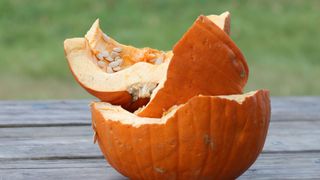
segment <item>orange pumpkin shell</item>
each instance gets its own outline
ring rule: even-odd
[[[223,179],[234,179],[242,174],[255,160],[263,148],[268,128],[270,117],[270,104],[268,91],[262,90],[249,93],[243,95],[221,96],[197,96],[192,98],[186,103],[180,106],[174,107],[161,118],[147,118],[139,117],[122,109],[121,107],[99,102],[91,104],[93,127],[100,147],[105,157],[112,166],[121,173],[131,179],[140,180],[161,180],[165,179],[176,180]]]
[[[206,95],[218,95],[241,94],[247,81],[249,72],[247,64],[240,50],[229,37],[229,36],[205,16],[200,16],[175,46],[173,50],[173,56],[169,64],[166,77],[160,84],[158,89],[151,98],[149,103],[137,115],[144,117],[161,117],[162,113],[172,106],[184,103],[194,96],[201,94]]]

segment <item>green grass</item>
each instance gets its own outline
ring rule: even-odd
[[[320,40],[320,1],[316,0],[303,1],[299,0],[282,0],[277,1],[261,0],[222,1],[194,0],[159,0],[155,1],[147,0],[129,1],[111,0],[107,1],[89,0],[59,0],[55,1],[43,0],[2,0],[0,4],[0,99],[36,99],[59,98],[86,98],[90,97],[74,80],[69,71],[64,57],[62,42],[66,38],[83,36],[96,18],[100,18],[104,31],[122,43],[134,45],[140,47],[147,46],[166,50],[170,49],[192,23],[199,14],[218,14],[226,10],[232,12],[232,38],[242,50],[248,62],[250,69],[250,76],[246,91],[262,88],[270,89],[273,95],[320,95],[320,48],[319,44]]]

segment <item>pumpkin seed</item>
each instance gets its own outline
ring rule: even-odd
[[[99,53],[95,56],[100,60],[103,60],[104,59],[101,53]]]
[[[111,58],[115,58],[119,56],[119,53],[114,51],[112,51],[111,54]]]
[[[154,60],[154,64],[160,65],[159,64],[163,63],[163,57],[160,57]]]
[[[98,61],[97,63],[100,68],[103,68],[107,66],[106,62],[105,62],[102,60]]]
[[[98,55],[97,53],[97,58],[100,60],[107,59],[109,61],[113,61],[113,60],[110,55],[109,52],[105,51],[100,52]]]
[[[99,54],[101,54],[101,56],[105,57],[110,56],[109,52],[105,51],[103,51]]]
[[[118,59],[110,63],[109,62],[109,67],[114,68],[121,65],[123,62],[123,61],[120,57],[120,60],[118,57]]]
[[[111,56],[108,56],[104,58],[110,62],[114,61],[114,60]]]
[[[132,97],[132,101],[135,101],[139,99],[139,98],[150,97],[153,91],[157,86],[157,83],[152,82],[148,82],[146,83],[137,83],[130,86],[127,90],[131,95]]]
[[[121,69],[121,67],[119,66],[115,67],[112,69],[115,71],[120,71]]]
[[[119,53],[123,50],[122,49],[121,47],[115,47],[115,49],[114,47],[112,51]]]

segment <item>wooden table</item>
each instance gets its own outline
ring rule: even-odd
[[[51,101],[0,101],[0,180],[25,179],[39,180],[46,179],[98,179],[117,180],[126,179],[114,170],[104,159],[97,145],[93,144],[89,106],[89,100],[53,100]],[[320,179],[320,97],[278,97],[272,99],[272,117],[268,137],[263,151],[253,166],[238,179]]]

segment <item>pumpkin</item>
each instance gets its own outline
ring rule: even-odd
[[[173,55],[171,51],[165,52],[150,48],[136,48],[132,46],[127,46],[119,43],[110,37],[103,33],[100,27],[98,18],[94,23],[84,38],[74,38],[65,40],[64,45],[65,52],[70,69],[78,83],[91,94],[103,101],[122,106],[129,110],[134,111],[139,107],[146,104],[149,100],[152,91],[166,75],[168,69],[168,65]],[[212,22],[216,21],[219,31],[227,36],[220,28],[229,32],[230,20],[230,15],[228,11],[218,16],[214,15],[208,16]],[[115,56],[122,61],[121,70],[115,72],[107,73],[107,62]],[[99,67],[99,62],[105,63],[105,66]],[[175,58],[179,61],[184,60]],[[144,88],[146,92],[142,92]],[[105,61],[99,61],[103,59]]]
[[[172,106],[184,103],[192,97],[199,94],[208,95],[218,95],[237,94],[241,93],[247,81],[248,75],[248,69],[247,64],[241,52],[225,32],[216,26],[210,19],[205,16],[200,16],[173,48],[173,56],[168,66],[166,78],[162,79],[152,95],[147,105],[138,111],[138,115],[145,117],[159,117]]]
[[[192,98],[184,104],[172,108],[168,111],[160,118],[154,118],[140,117],[129,112],[123,109],[119,106],[115,106],[104,102],[99,102],[91,104],[92,114],[92,122],[100,148],[108,162],[118,171],[131,179],[140,180],[163,180],[167,179],[178,180],[219,179],[234,179],[243,173],[255,160],[261,151],[266,137],[270,116],[270,108],[269,95],[267,91],[261,90],[242,95],[220,96],[196,96]]]
[[[234,179],[242,174],[257,158],[263,147],[268,129],[270,117],[270,99],[268,90],[258,90],[243,94],[243,90],[248,80],[249,70],[245,59],[240,50],[230,38],[230,14],[227,12],[220,15],[199,16],[178,42],[174,45],[173,50],[166,52],[150,48],[138,48],[121,44],[103,33],[99,26],[99,20],[96,20],[84,38],[74,38],[65,40],[64,46],[69,66],[75,78],[83,88],[103,102],[95,102],[91,103],[92,124],[95,135],[95,139],[108,162],[119,172],[133,180],[160,180],[165,179],[180,180],[213,179]]]

